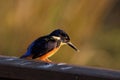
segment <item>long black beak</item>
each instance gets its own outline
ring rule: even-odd
[[[79,48],[78,50],[71,42],[68,42],[66,43],[76,51],[79,52]]]

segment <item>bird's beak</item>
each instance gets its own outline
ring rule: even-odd
[[[78,50],[71,42],[68,42],[66,43],[76,51],[79,52],[79,48]]]

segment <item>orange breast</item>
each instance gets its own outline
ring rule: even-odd
[[[56,48],[52,50],[39,58],[40,60],[44,60],[50,57],[55,54],[58,50],[60,48]]]

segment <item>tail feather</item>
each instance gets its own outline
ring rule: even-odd
[[[23,55],[19,58],[25,58],[29,56]]]
[[[31,53],[29,49],[25,54],[20,57],[21,58],[25,58],[31,56]]]

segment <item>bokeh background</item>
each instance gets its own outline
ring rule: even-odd
[[[73,49],[68,46],[64,46],[53,56],[50,59],[57,63],[61,62],[79,66],[90,66],[115,69],[120,69],[120,0],[0,0],[0,55],[15,56],[19,57],[20,56],[25,53],[28,46],[32,41],[41,36],[48,34],[55,29],[59,28],[64,30],[70,35],[72,43],[77,46],[80,50],[80,52],[79,53],[74,51]]]

